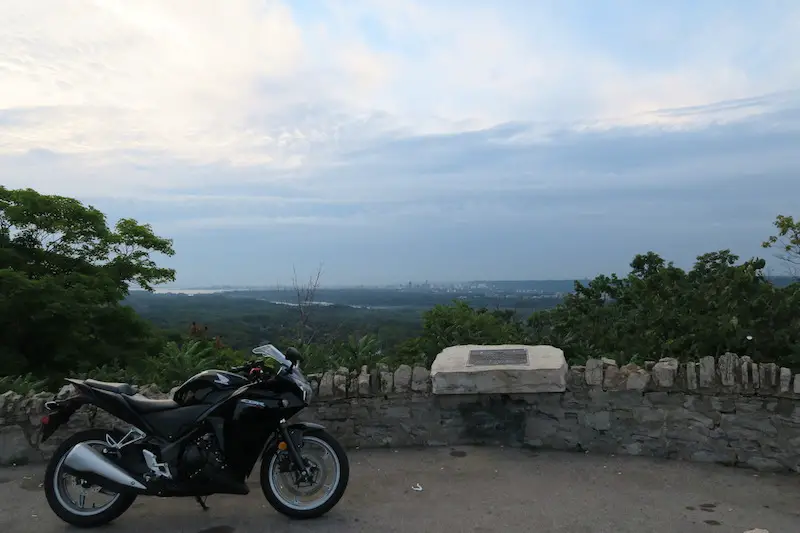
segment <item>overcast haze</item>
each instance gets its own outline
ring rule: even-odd
[[[656,1],[299,0],[290,1],[119,0],[0,0],[0,183],[77,197],[105,211],[111,220],[131,215],[174,240],[177,255],[164,263],[178,270],[177,286],[271,284],[290,281],[293,264],[303,276],[324,262],[323,284],[380,283],[431,280],[574,278],[625,270],[633,254],[653,250],[685,267],[700,253],[728,247],[743,256],[771,256],[760,247],[778,213],[800,215],[800,1]]]

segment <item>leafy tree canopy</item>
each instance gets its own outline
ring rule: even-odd
[[[128,359],[155,347],[152,328],[129,308],[119,304],[134,284],[151,291],[153,285],[174,279],[174,270],[158,267],[151,257],[154,252],[169,256],[174,254],[171,241],[156,236],[149,225],[141,225],[131,219],[121,219],[110,229],[103,213],[74,199],[42,194],[30,189],[12,190],[0,186],[0,319],[4,326],[0,332],[0,375],[32,372],[38,375],[51,375],[81,367]]]
[[[762,243],[762,248],[774,248],[778,250],[777,256],[781,259],[788,265],[790,274],[798,278],[800,266],[800,220],[795,220],[792,216],[778,215],[773,224],[778,231],[777,235],[770,236],[767,240]]]

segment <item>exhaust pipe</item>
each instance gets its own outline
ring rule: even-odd
[[[79,443],[69,451],[64,460],[64,467],[77,473],[86,473],[93,474],[100,478],[110,481],[120,487],[131,489],[145,490],[147,488],[119,467],[110,461],[92,447],[84,443]]]

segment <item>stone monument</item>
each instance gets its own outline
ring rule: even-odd
[[[519,345],[464,345],[449,347],[438,354],[431,368],[432,390],[434,394],[521,394],[565,391],[568,366],[562,350],[548,345],[533,346]]]

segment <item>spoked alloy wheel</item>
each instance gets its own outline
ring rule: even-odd
[[[109,433],[118,438],[113,432],[97,429],[93,429],[75,434],[61,444],[54,454],[45,472],[44,487],[46,499],[53,512],[63,520],[75,526],[87,528],[101,526],[114,520],[127,510],[135,499],[135,495],[121,494],[101,488],[65,471],[64,464],[67,454],[75,445],[83,443],[99,450],[107,446],[105,435]]]
[[[57,464],[53,480],[54,486],[54,494],[59,503],[73,514],[81,516],[91,516],[98,515],[110,507],[119,499],[121,495],[91,484],[77,476],[64,471],[65,454]],[[100,451],[103,447],[107,446],[106,442],[95,440],[85,440],[84,443]],[[100,503],[93,501],[95,496],[99,496]]]
[[[286,451],[277,451],[261,464],[261,484],[265,497],[276,510],[287,516],[297,519],[316,518],[328,512],[341,499],[349,480],[349,463],[345,452],[341,446],[332,436],[320,430],[306,432],[303,438],[303,446],[299,451],[310,474],[309,479],[302,479],[302,475],[294,466]]]

